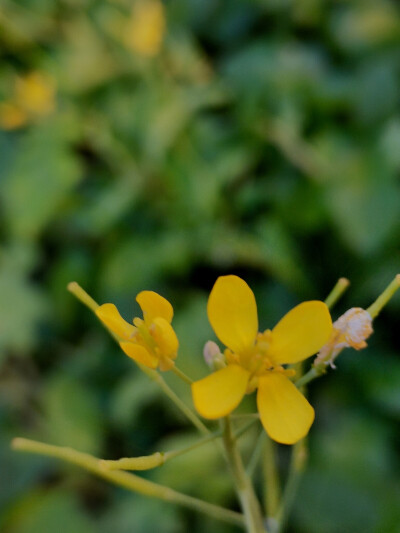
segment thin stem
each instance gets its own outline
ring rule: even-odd
[[[263,467],[264,477],[266,481],[265,506],[268,518],[272,518],[276,517],[278,509],[280,496],[280,484],[278,470],[277,471],[276,445],[274,441],[267,436],[264,442]]]
[[[247,467],[246,470],[247,474],[251,479],[253,475],[261,457],[264,446],[264,442],[267,436],[265,430],[261,427],[260,433],[255,446]]]
[[[328,296],[325,300],[325,303],[330,310],[333,307],[350,285],[350,281],[346,278],[341,277],[337,282]]]
[[[326,373],[327,369],[326,365],[323,363],[321,363],[313,367],[305,374],[295,382],[296,387],[300,389],[301,388],[303,387],[311,381],[317,378]]]
[[[68,291],[70,292],[79,300],[91,310],[95,312],[99,306],[99,304],[80,286],[77,282],[73,281],[68,284],[67,287]]]
[[[153,381],[155,381],[168,398],[172,401],[202,434],[206,435],[210,434],[210,431],[205,425],[198,417],[179,397],[169,386],[161,375],[157,372],[142,365],[138,364],[142,371],[148,375]]]
[[[190,385],[193,383],[193,380],[188,376],[181,370],[175,365],[171,368],[171,370],[172,372],[185,382]]]
[[[290,511],[294,502],[300,481],[306,465],[308,452],[307,451],[306,439],[303,439],[295,444],[293,447],[288,477],[279,509],[276,517],[278,525],[277,533],[281,533],[281,532],[286,524]]]
[[[259,413],[246,413],[242,414],[236,414],[230,415],[231,420],[233,421],[245,419],[250,419],[259,420],[260,416]]]
[[[221,437],[223,433],[222,429],[210,434],[210,435],[198,440],[192,444],[181,449],[164,452],[156,452],[153,454],[147,456],[128,458],[123,458],[116,460],[101,460],[101,466],[111,470],[148,470],[162,465],[166,462],[177,457],[185,454],[191,451],[217,439]],[[252,420],[241,428],[235,432],[234,438],[237,439],[241,436],[253,425],[256,420]]]
[[[399,273],[378,297],[372,305],[367,308],[367,312],[371,315],[372,319],[375,319],[383,308],[389,301],[400,287],[400,274]],[[323,361],[316,364],[303,376],[294,383],[299,388],[300,388],[317,378],[326,373],[327,367],[324,361]]]
[[[223,440],[226,453],[226,457],[232,473],[235,483],[237,492],[245,518],[246,527],[248,533],[266,533],[263,523],[261,509],[250,480],[245,471],[243,463],[232,432],[232,427],[229,415],[223,419]]]
[[[176,406],[192,423],[202,434],[210,434],[209,430],[191,409],[189,409],[186,405],[169,386],[158,372],[138,363],[135,364],[151,379],[157,384],[166,395]],[[70,282],[66,288],[79,300],[92,311],[95,312],[99,305],[77,282]],[[106,328],[115,340],[119,343],[119,338],[112,332]]]
[[[382,309],[389,301],[393,296],[400,286],[400,274],[397,274],[393,280],[375,301],[372,305],[367,308],[367,312],[370,314],[373,319],[376,318]]]
[[[234,525],[244,527],[244,520],[242,515],[219,506],[192,497],[176,491],[172,489],[137,476],[133,474],[121,471],[113,471],[102,467],[101,460],[93,456],[75,450],[71,448],[55,446],[31,440],[21,438],[17,438],[12,441],[12,448],[19,451],[34,453],[57,458],[77,465],[115,484],[134,492],[180,505],[206,514],[216,519],[224,521]]]

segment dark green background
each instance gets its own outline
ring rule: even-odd
[[[0,5],[0,99],[8,100],[15,75],[34,71],[47,72],[57,81],[57,111],[18,130],[0,132],[1,245],[0,256],[0,529],[6,533],[132,533],[227,532],[233,529],[169,505],[124,492],[75,469],[45,458],[18,455],[9,450],[9,441],[16,435],[67,445],[108,458],[149,453],[188,443],[196,434],[174,407],[114,344],[95,318],[66,291],[66,283],[75,279],[101,302],[114,301],[128,319],[139,311],[133,298],[142,289],[156,290],[172,301],[181,345],[178,364],[194,378],[206,375],[201,346],[213,336],[206,317],[207,295],[218,274],[237,273],[247,280],[257,296],[261,326],[270,327],[293,305],[304,299],[324,298],[341,275],[350,278],[353,285],[333,313],[334,318],[353,304],[367,307],[399,270],[400,204],[400,9],[396,1],[258,0],[171,0],[166,2],[167,30],[160,54],[147,60],[126,49],[115,33],[115,22],[128,16],[130,2],[121,0],[3,0]],[[287,531],[294,533],[400,533],[399,423],[400,419],[400,369],[398,325],[399,294],[375,323],[376,332],[363,352],[345,351],[338,361],[338,369],[309,387],[317,418],[310,435],[311,458]],[[210,446],[150,473],[148,477],[207,500],[234,507],[236,503],[223,465]],[[190,402],[189,390],[168,376],[183,398]],[[257,432],[244,441],[244,455],[249,456]],[[282,473],[288,458],[282,450]]]

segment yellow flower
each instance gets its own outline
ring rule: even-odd
[[[134,3],[130,19],[125,30],[125,41],[126,45],[140,55],[147,57],[153,57],[160,51],[165,31],[165,17],[164,6],[160,0],[139,0]]]
[[[317,352],[329,339],[332,329],[332,322],[327,306],[321,301],[308,301],[297,306],[287,313],[273,329],[258,333],[257,309],[254,295],[249,286],[239,277],[230,275],[218,278],[211,292],[208,303],[208,317],[216,335],[225,346],[226,367],[192,384],[192,391],[195,407],[202,416],[209,419],[216,419],[227,415],[237,407],[245,394],[257,390],[257,404],[262,424],[271,438],[281,443],[293,444],[305,436],[314,420],[314,411],[312,407],[289,378],[295,371],[286,369],[282,365],[296,363],[305,359]]]
[[[0,127],[5,130],[12,130],[17,129],[25,125],[28,120],[28,116],[24,110],[14,103],[10,101],[0,102]]]
[[[103,304],[95,311],[98,317],[119,339],[120,346],[125,354],[137,362],[153,369],[158,367],[165,372],[173,367],[179,345],[177,337],[171,325],[173,314],[173,308],[167,300],[153,291],[142,291],[137,295],[136,300],[143,311],[143,319],[134,318],[133,325],[123,319],[114,304]]]
[[[15,100],[19,105],[23,109],[28,113],[38,116],[44,116],[50,113],[55,108],[55,81],[49,76],[40,72],[31,72],[25,76],[17,79],[15,89]]]
[[[40,72],[32,72],[22,77],[19,77],[15,80],[14,93],[10,100],[6,101],[0,103],[0,127],[7,130],[11,130],[19,128],[25,125],[49,114],[54,110],[55,104],[55,81],[49,76]]]

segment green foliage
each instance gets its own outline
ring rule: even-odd
[[[99,323],[64,290],[74,278],[101,302],[114,301],[128,320],[138,312],[134,297],[142,289],[158,290],[174,304],[176,329],[181,340],[180,367],[196,378],[206,373],[201,346],[213,335],[206,318],[206,297],[218,274],[238,273],[247,279],[258,296],[261,324],[271,325],[299,299],[324,298],[340,275],[352,279],[352,289],[335,315],[351,305],[367,306],[399,270],[400,154],[399,70],[400,10],[395,0],[346,2],[254,0],[177,0],[165,3],[166,30],[157,54],[145,56],[130,46],[126,37],[132,2],[100,0],[22,1],[4,0],[0,14],[0,103],[18,101],[16,79],[34,71],[48,75],[55,84],[55,106],[48,114],[28,111],[22,125],[6,128],[0,105],[0,191],[1,195],[0,312],[0,422],[7,435],[31,436],[113,458],[144,453],[191,439],[181,415],[109,340]],[[318,419],[310,439],[314,458],[305,477],[290,531],[297,533],[349,531],[396,533],[398,525],[399,466],[394,457],[400,413],[398,343],[395,311],[400,308],[398,297],[375,323],[378,333],[364,353],[343,353],[334,374],[311,389]],[[19,464],[0,459],[7,467],[7,479],[22,479],[1,501],[9,533],[117,531],[186,531],[193,520],[192,531],[230,531],[186,512],[123,494],[85,476],[79,487],[71,478],[64,488],[56,462],[28,470],[24,479]],[[229,505],[231,497],[218,470],[223,467],[207,448],[192,467],[183,457],[177,478],[172,463],[153,475],[159,480]],[[188,389],[168,376],[182,398],[189,399]]]

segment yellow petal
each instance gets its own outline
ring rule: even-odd
[[[158,317],[154,319],[152,328],[151,329],[152,336],[160,350],[161,353],[166,357],[175,358],[179,346],[179,342],[175,332],[171,325],[163,318]]]
[[[314,420],[314,409],[296,387],[285,375],[275,372],[270,372],[260,378],[257,396],[257,403],[261,421],[266,431],[271,438],[280,443],[287,444],[293,444],[305,436],[308,432]]]
[[[137,295],[136,300],[140,306],[142,310],[144,319],[146,324],[149,325],[153,322],[156,317],[160,317],[165,319],[169,323],[171,323],[173,316],[173,310],[172,306],[165,298],[158,294],[152,291],[142,291]]]
[[[234,275],[229,275],[218,278],[210,294],[207,307],[208,317],[215,333],[222,343],[236,353],[242,352],[254,344],[258,329],[257,308],[253,292],[244,280]]]
[[[228,365],[228,366],[192,384],[192,392],[194,404],[196,409],[204,418],[213,419],[217,419],[225,416],[235,409],[240,403],[246,391],[250,373],[238,365]]]
[[[140,345],[132,342],[121,342],[120,346],[124,353],[137,362],[142,364],[150,368],[155,369],[158,365],[158,358],[149,352],[147,349]]]
[[[97,308],[95,312],[97,316],[106,326],[110,330],[115,334],[122,338],[126,340],[130,340],[135,333],[137,329],[122,318],[114,304],[104,304]]]
[[[328,340],[332,331],[332,322],[328,308],[322,301],[308,301],[300,304],[287,313],[279,322],[272,331],[272,341],[269,353],[274,362],[279,364],[294,363],[303,360],[319,351],[319,350]]]

